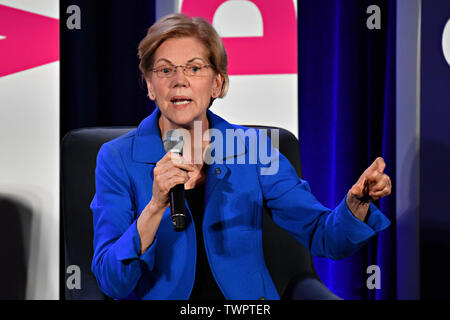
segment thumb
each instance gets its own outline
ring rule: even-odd
[[[366,178],[364,175],[356,184],[354,184],[350,190],[350,193],[355,196],[357,197],[361,197],[364,196],[364,190],[365,186]]]

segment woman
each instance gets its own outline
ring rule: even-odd
[[[133,131],[126,135],[103,145],[98,155],[96,174],[96,194],[91,204],[94,220],[94,254],[92,269],[102,290],[112,298],[149,299],[193,299],[197,298],[232,299],[280,299],[265,264],[262,249],[262,202],[271,210],[274,221],[289,232],[315,255],[338,259],[353,253],[378,232],[388,227],[391,222],[370,202],[391,193],[390,177],[383,173],[385,165],[382,158],[378,158],[362,175],[335,210],[328,209],[320,204],[311,193],[307,182],[300,179],[287,159],[276,151],[279,168],[277,174],[261,175],[262,163],[207,163],[194,160],[207,154],[209,143],[207,139],[197,149],[193,140],[182,157],[163,150],[162,138],[168,130],[183,128],[194,140],[196,124],[206,135],[211,128],[226,136],[226,130],[247,129],[230,124],[208,110],[214,99],[224,97],[228,88],[227,57],[220,38],[210,24],[199,18],[190,18],[179,13],[157,20],[139,46],[140,68],[147,84],[149,98],[156,102],[158,108]],[[174,232],[169,207],[169,190],[177,184],[185,184],[188,214],[184,232]],[[235,148],[232,157],[240,156]]]

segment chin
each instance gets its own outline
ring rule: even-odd
[[[194,125],[195,117],[189,114],[183,115],[184,114],[180,114],[178,115],[174,115],[168,118],[169,121],[173,124],[177,126],[185,128],[190,127],[191,127]]]
[[[179,126],[185,127],[189,127],[194,125],[194,121],[200,121],[204,118],[201,114],[193,113],[192,111],[188,110],[182,110],[180,113],[180,110],[175,110],[173,113],[172,111],[169,118],[168,118],[170,122]]]

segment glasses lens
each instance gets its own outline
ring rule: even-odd
[[[201,75],[201,71],[202,67],[201,66],[193,65],[187,65],[186,68],[186,74],[190,76],[192,76]]]
[[[164,67],[157,69],[157,72],[160,77],[166,77],[164,78],[171,77],[174,73],[174,68],[172,67]]]

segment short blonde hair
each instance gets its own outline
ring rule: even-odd
[[[171,38],[192,37],[198,38],[206,47],[209,61],[217,73],[221,74],[224,80],[222,86],[221,91],[218,97],[223,98],[226,94],[229,84],[229,80],[227,70],[227,55],[220,37],[212,25],[202,18],[198,17],[189,18],[186,14],[169,14],[155,22],[149,29],[147,34],[140,43],[138,49],[138,55],[140,59],[139,67],[142,73],[143,77],[147,78],[151,69],[153,68],[153,58],[156,51],[161,44],[166,40]]]

